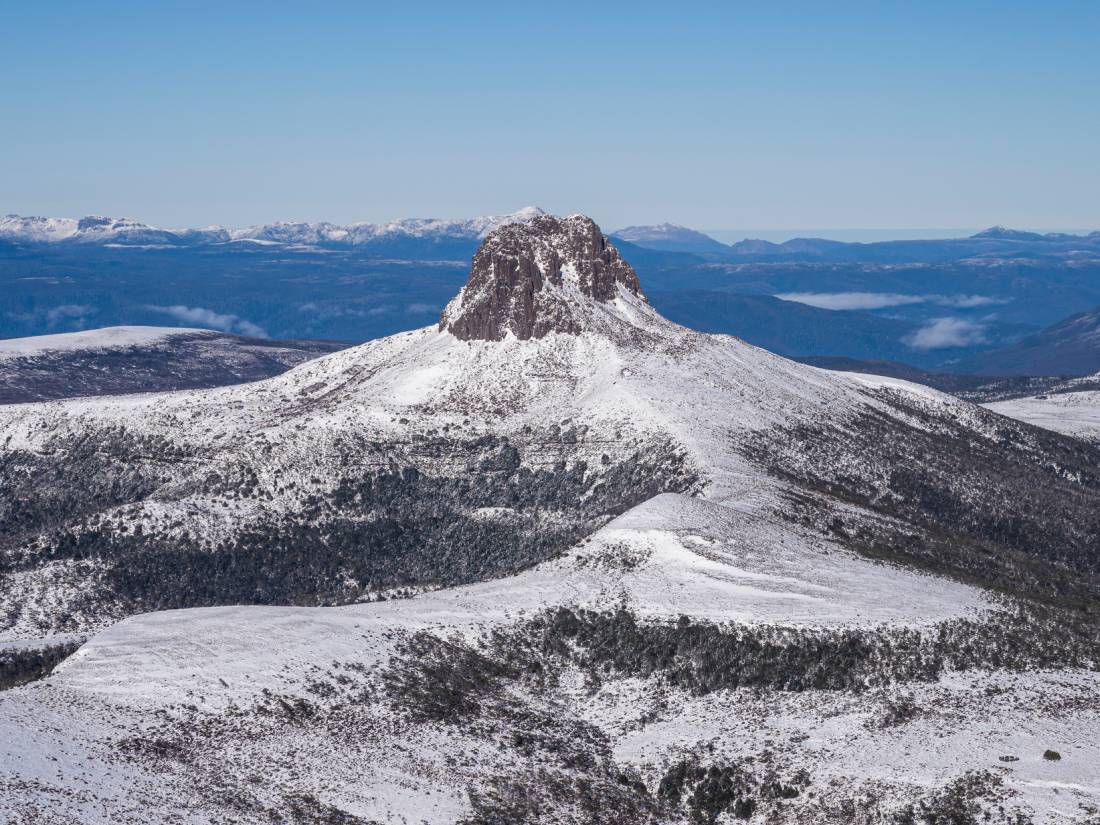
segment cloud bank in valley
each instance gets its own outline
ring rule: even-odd
[[[1008,299],[977,295],[902,294],[896,293],[862,292],[835,292],[833,293],[784,293],[773,296],[782,300],[794,302],[829,310],[873,310],[900,306],[930,303],[941,306],[964,309],[1008,303]]]
[[[162,306],[156,305],[147,305],[145,309],[167,315],[183,323],[211,329],[253,337],[269,338],[267,332],[260,326],[236,315],[219,313],[211,309],[200,307],[190,307],[183,305]]]
[[[925,350],[971,346],[987,343],[985,324],[959,318],[945,317],[932,320],[904,339],[904,343],[915,349]]]

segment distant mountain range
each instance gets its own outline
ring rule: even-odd
[[[928,385],[974,401],[997,400],[1053,391],[1066,379],[1075,379],[1100,373],[1100,305],[1088,311],[1070,317],[1008,346],[974,353],[962,358],[945,358],[938,371],[929,371],[880,357],[873,360],[860,360],[861,356],[850,357],[822,356],[799,357],[800,361],[825,368],[888,375]],[[808,331],[820,326],[811,322],[800,329],[795,327],[784,338],[784,345],[798,349]],[[884,352],[890,351],[888,334],[886,341],[871,339],[863,349]],[[849,352],[856,352],[859,348],[850,341],[841,346]],[[894,358],[905,359],[903,352]]]
[[[684,227],[666,223],[652,226],[632,226],[613,232],[612,236],[642,247],[669,252],[682,252],[717,261],[842,261],[876,263],[921,262],[929,263],[970,258],[981,259],[1047,257],[1071,259],[1100,257],[1100,230],[1084,235],[1061,233],[1042,234],[995,226],[968,237],[930,240],[900,240],[863,243],[816,238],[797,238],[781,243],[757,239],[747,239],[727,245],[703,233]]]
[[[384,249],[398,242],[414,242],[423,246],[461,242],[475,244],[493,230],[508,223],[525,222],[547,213],[535,205],[504,215],[487,215],[469,219],[403,218],[384,223],[276,222],[242,228],[215,226],[184,229],[162,229],[128,218],[88,216],[82,218],[26,217],[13,214],[0,218],[0,241],[22,244],[78,243],[126,246],[195,246],[246,242],[321,247]],[[933,240],[907,240],[857,243],[818,238],[797,238],[781,243],[751,238],[727,245],[697,230],[671,223],[626,227],[610,234],[614,238],[644,249],[683,253],[721,261],[796,260],[881,262],[915,261],[928,262],[966,258],[1030,257],[1100,257],[1100,230],[1086,235],[1029,232],[996,226],[968,237]]]
[[[967,238],[859,243],[800,238],[780,244],[748,239],[729,246],[695,230],[669,223],[626,227],[615,234],[615,244],[635,266],[657,309],[678,322],[703,331],[729,333],[791,357],[830,357],[901,362],[932,372],[1080,374],[1098,369],[1092,340],[1070,343],[1074,330],[1039,332],[1100,304],[1100,235],[1041,234],[995,227]],[[528,222],[544,212],[533,206],[509,214],[457,220],[403,219],[378,224],[274,223],[245,228],[163,229],[125,218],[0,218],[0,338],[80,331],[94,326],[179,324],[252,337],[361,341],[416,328],[441,308],[460,285],[479,241],[496,227]]]
[[[840,354],[857,359],[884,359],[900,361],[915,361],[931,366],[972,353],[975,347],[964,338],[943,341],[944,346],[927,349],[915,348],[912,343],[928,326],[918,319],[889,316],[860,311],[827,309],[765,295],[689,289],[665,290],[650,292],[651,303],[664,315],[674,321],[704,332],[735,334],[754,344],[788,357],[797,357],[812,354]],[[1014,339],[1022,333],[1020,326],[992,320],[985,324],[983,334],[994,340]]]
[[[507,215],[478,217],[464,220],[451,220],[412,218],[400,219],[381,224],[361,223],[338,225],[326,222],[278,222],[237,229],[214,226],[196,229],[161,229],[126,218],[91,216],[78,219],[8,215],[0,219],[0,240],[18,243],[79,243],[129,245],[167,245],[180,246],[248,242],[316,246],[365,247],[397,239],[416,239],[423,242],[453,240],[478,241],[494,229],[509,223],[528,221],[545,212],[532,206]]]

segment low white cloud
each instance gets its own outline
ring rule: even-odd
[[[49,326],[53,327],[64,321],[74,322],[79,328],[83,326],[85,317],[98,311],[96,307],[87,305],[66,304],[54,307],[47,311],[47,319]]]
[[[1000,298],[978,295],[957,295],[955,296],[928,296],[934,299],[934,303],[944,306],[960,308],[973,308],[983,306],[1000,305],[1009,303],[1011,299]]]
[[[835,293],[786,293],[774,295],[779,299],[830,310],[873,310],[899,306],[929,303],[947,307],[968,308],[1007,303],[1008,299],[995,298],[981,295],[957,295],[880,293],[876,292],[837,292]]]
[[[254,337],[269,337],[266,331],[261,327],[234,314],[223,314],[207,308],[178,305],[167,306],[149,305],[145,309],[165,314],[183,323],[190,324],[205,328],[212,329]]]
[[[829,310],[866,310],[921,303],[925,302],[925,296],[887,293],[857,292],[841,292],[839,293],[793,293],[777,294],[776,297],[782,300],[794,302]]]
[[[904,343],[913,348],[924,350],[969,346],[988,342],[985,334],[986,325],[965,319],[945,317],[931,321],[904,339]]]
[[[434,313],[439,311],[438,307],[434,305],[425,303],[410,303],[407,308],[407,312],[420,314],[429,313]]]

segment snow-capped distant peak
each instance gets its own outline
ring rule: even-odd
[[[402,238],[431,239],[479,240],[501,226],[512,223],[525,223],[546,212],[532,206],[504,216],[484,216],[463,220],[451,220],[431,218],[402,218],[383,223],[357,223],[343,226],[325,222],[313,223],[299,223],[279,222],[232,231],[230,235],[235,240],[258,240],[311,245],[324,244],[350,246],[364,246],[376,241]]]
[[[49,243],[66,242],[193,245],[245,241],[296,245],[363,246],[378,241],[404,238],[478,241],[499,227],[513,223],[524,223],[547,213],[534,205],[506,215],[489,215],[460,220],[428,218],[405,218],[377,224],[367,223],[340,225],[328,222],[296,222],[280,221],[238,229],[210,226],[199,229],[160,229],[131,219],[93,215],[78,219],[65,218],[27,217],[12,215],[0,218],[0,239],[25,243]]]
[[[0,238],[33,242],[53,242],[68,239],[78,232],[78,220],[68,218],[26,217],[10,214],[0,218]]]
[[[633,240],[666,238],[678,236],[685,233],[700,234],[682,225],[665,222],[653,225],[631,226],[625,227],[612,233],[626,240]]]
[[[1009,241],[1030,241],[1043,240],[1057,237],[1057,235],[1046,235],[1036,232],[1012,229],[1001,225],[995,225],[971,236],[975,239],[983,239]]]
[[[648,246],[652,248],[704,253],[726,251],[725,245],[706,234],[681,225],[666,222],[654,225],[628,226],[611,233],[615,237],[640,246]]]
[[[175,233],[144,224],[133,219],[94,215],[86,216],[80,219],[62,218],[27,217],[8,215],[0,220],[0,238],[12,241],[28,243],[52,243],[63,242],[145,244],[169,244],[178,243],[179,239]]]

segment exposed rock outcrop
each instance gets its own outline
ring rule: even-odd
[[[585,320],[592,302],[611,303],[623,292],[645,303],[636,273],[591,219],[577,214],[566,218],[541,215],[528,223],[505,225],[488,236],[474,256],[466,286],[442,312],[439,327],[464,340],[502,340],[510,333],[520,339],[541,338],[552,332],[577,334],[586,328]]]

